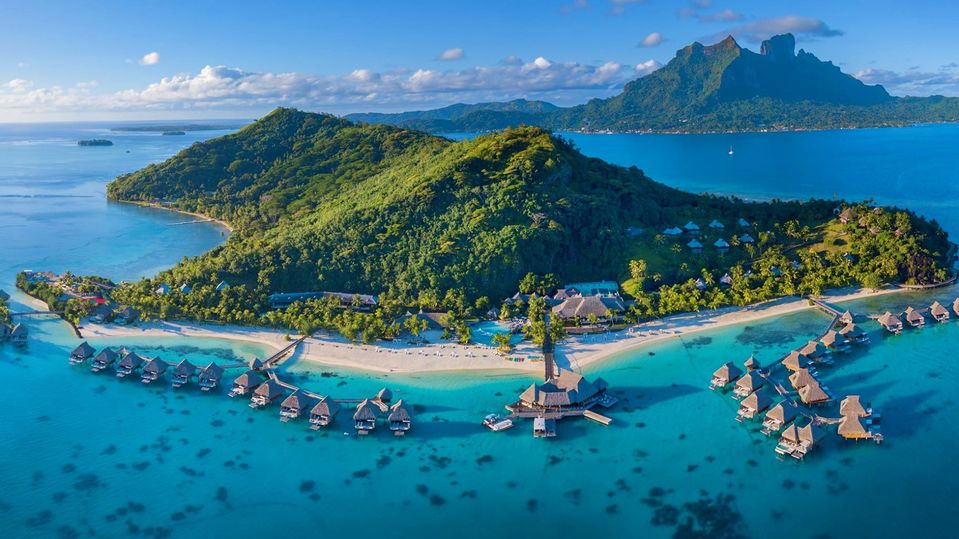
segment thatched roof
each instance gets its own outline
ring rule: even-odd
[[[664,229],[663,234],[669,236],[677,236],[681,234],[682,234],[682,230],[680,228],[676,227],[671,227],[671,228]]]
[[[798,429],[799,440],[803,442],[808,442],[812,445],[821,440],[824,435],[823,431],[817,427],[810,421],[807,425]]]
[[[184,359],[177,363],[173,372],[174,375],[186,376],[188,377],[194,375],[198,368],[186,359]]]
[[[849,338],[859,338],[866,333],[854,323],[850,323],[840,330],[839,333]]]
[[[751,235],[747,234],[743,234],[743,235],[739,237],[740,242],[745,244],[748,243],[754,243],[755,241],[753,237]]]
[[[781,439],[790,442],[798,444],[800,440],[799,435],[799,430],[794,423],[790,425],[784,429],[781,435]]]
[[[767,412],[765,418],[770,419],[777,420],[783,423],[786,423],[793,420],[798,414],[798,407],[790,401],[785,400],[778,403]]]
[[[798,352],[811,358],[825,355],[828,351],[822,343],[818,341],[810,340],[798,350]]]
[[[694,239],[691,239],[687,244],[687,246],[691,249],[700,249],[704,246],[698,240]]]
[[[725,228],[725,227],[722,223],[717,220],[714,219],[708,226],[711,228],[716,229],[721,229]]]
[[[902,323],[900,319],[889,311],[880,316],[877,320],[880,324],[887,328],[894,327],[901,327]]]
[[[950,313],[944,306],[937,301],[935,301],[930,308],[930,313],[935,317],[942,317],[944,316],[948,318]]]
[[[719,249],[727,249],[731,246],[730,245],[727,241],[721,238],[718,238],[714,243],[714,247],[718,248]]]
[[[594,396],[606,387],[606,382],[600,378],[591,383],[580,374],[560,368],[559,374],[540,385],[532,384],[520,395],[520,399],[524,402],[541,406],[568,406],[580,403]]]
[[[255,394],[266,398],[270,400],[276,398],[284,393],[284,388],[275,380],[271,378],[267,380],[256,388]]]
[[[113,349],[109,348],[104,348],[94,357],[93,362],[96,363],[111,364],[118,359],[118,355]]]
[[[815,377],[805,368],[801,368],[792,373],[789,377],[789,380],[793,387],[798,390],[812,382],[816,382]]]
[[[747,373],[737,380],[736,385],[737,388],[753,391],[761,387],[765,384],[765,380],[761,377],[751,372]]]
[[[700,228],[697,224],[692,221],[689,221],[684,227],[685,230],[690,231],[696,231],[700,230]]]
[[[860,401],[860,395],[848,395],[841,401],[839,410],[841,415],[846,416],[854,415],[860,417],[864,417],[868,415],[867,411]]]
[[[839,322],[846,324],[851,324],[855,322],[855,315],[851,311],[847,310],[840,315]]]
[[[71,352],[71,357],[88,358],[95,354],[95,349],[85,341],[82,343]]]
[[[625,305],[621,298],[614,296],[605,296],[591,295],[589,296],[580,296],[570,297],[564,300],[559,304],[552,307],[552,313],[561,318],[566,319],[578,317],[585,318],[592,314],[598,317],[605,317],[610,312],[615,313],[625,310]]]
[[[727,362],[721,366],[713,373],[713,377],[723,379],[727,381],[731,381],[739,378],[743,373],[733,362]]]
[[[829,330],[821,339],[822,344],[828,347],[832,347],[843,344],[845,343],[847,339],[846,336],[834,330]]]
[[[379,409],[367,399],[361,402],[357,407],[353,417],[355,421],[375,421],[378,416]]]
[[[752,409],[758,411],[764,410],[766,408],[771,404],[771,400],[764,390],[759,390],[752,393],[741,401],[741,407]]]
[[[374,399],[384,403],[389,403],[392,399],[392,394],[389,389],[384,387],[379,390],[376,395]]]
[[[234,385],[248,388],[257,386],[263,383],[263,378],[255,371],[251,369],[237,377],[234,381]]]
[[[135,369],[139,367],[144,364],[147,360],[141,356],[134,352],[128,352],[119,360],[119,365],[126,368]]]
[[[283,400],[281,404],[281,408],[289,408],[301,410],[304,410],[313,406],[313,399],[301,390],[297,390]]]
[[[838,426],[837,433],[845,438],[864,438],[868,437],[868,432],[862,424],[858,416],[849,415],[843,417]]]
[[[409,411],[405,405],[403,400],[401,399],[392,406],[388,417],[388,421],[393,422],[408,422],[412,419]]]
[[[263,366],[263,362],[259,359],[255,358],[249,362],[248,365],[251,370],[257,371],[262,370]]]
[[[220,366],[214,362],[211,362],[200,371],[199,377],[203,379],[219,379],[225,370]]]
[[[803,387],[799,388],[798,392],[801,400],[807,405],[825,402],[830,400],[830,396],[823,391],[818,381],[812,380]]]
[[[909,306],[905,311],[905,316],[907,321],[911,323],[916,322],[920,323],[925,321],[925,318],[923,314]]]
[[[339,403],[327,396],[320,399],[311,411],[311,415],[326,416],[332,417],[341,409]]]
[[[744,362],[744,366],[749,370],[753,370],[761,368],[760,362],[751,354]]]
[[[159,358],[154,358],[149,360],[143,368],[143,372],[160,374],[166,371],[170,364]]]
[[[793,351],[782,360],[781,364],[789,370],[796,371],[808,367],[811,363],[810,359],[797,351]]]

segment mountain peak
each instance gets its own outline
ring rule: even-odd
[[[760,54],[767,57],[774,62],[789,60],[795,57],[795,46],[796,44],[794,35],[789,33],[774,36],[762,42],[760,50]]]

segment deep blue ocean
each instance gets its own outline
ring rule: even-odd
[[[873,345],[842,358],[822,376],[835,394],[859,393],[883,414],[884,444],[846,443],[832,437],[802,462],[777,461],[773,441],[735,420],[736,402],[706,389],[710,375],[719,364],[753,355],[769,362],[819,333],[828,319],[811,311],[661,343],[623,354],[591,367],[584,374],[605,377],[620,398],[609,427],[577,420],[562,420],[555,440],[532,439],[528,422],[504,433],[491,433],[478,424],[485,414],[500,410],[534,379],[526,374],[490,373],[407,375],[370,374],[292,361],[286,375],[321,394],[365,395],[385,385],[416,406],[414,431],[403,440],[381,432],[359,440],[344,417],[332,428],[314,434],[304,422],[280,423],[276,407],[253,412],[244,401],[161,384],[151,386],[67,366],[67,354],[78,343],[68,326],[53,319],[28,319],[32,339],[24,350],[0,344],[0,379],[4,380],[0,424],[0,528],[10,537],[256,537],[283,535],[382,537],[554,537],[558,536],[719,537],[951,537],[959,480],[950,465],[959,445],[954,347],[959,341],[959,321],[886,338],[869,322]],[[27,269],[96,273],[120,280],[147,275],[216,246],[227,232],[211,224],[181,225],[183,215],[105,202],[105,184],[115,176],[167,158],[191,143],[223,132],[193,132],[181,137],[111,132],[108,124],[0,125],[0,287],[13,294],[12,310],[28,309],[12,286],[16,271]],[[731,135],[568,135],[588,154],[645,170],[653,178],[684,189],[735,194],[749,198],[866,197],[915,209],[959,236],[959,126],[923,126],[903,129]],[[93,346],[122,345],[170,359],[186,357],[195,363],[249,359],[266,353],[260,346],[207,339],[94,340]],[[864,313],[954,299],[955,288],[865,300],[850,306]],[[114,147],[77,148],[78,138],[110,138]]]

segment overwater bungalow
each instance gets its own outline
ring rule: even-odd
[[[380,403],[387,404],[391,402],[392,398],[392,394],[389,389],[384,387],[376,393],[374,400]]]
[[[535,417],[533,423],[533,436],[537,438],[550,438],[556,436],[556,420],[552,418],[541,417]]]
[[[813,361],[819,363],[827,363],[831,355],[830,351],[822,342],[811,340],[797,350],[798,352]]]
[[[799,352],[794,350],[787,355],[781,362],[784,367],[794,372],[802,369],[806,369],[812,364],[809,358]]]
[[[222,376],[225,370],[213,361],[206,366],[201,369],[198,375],[198,384],[200,387],[201,391],[208,391],[216,387],[219,383]]]
[[[93,357],[96,352],[94,348],[85,341],[77,347],[71,352],[69,360],[70,364],[73,365],[81,364],[91,357]]]
[[[334,419],[341,407],[336,401],[327,396],[320,399],[315,406],[311,409],[309,421],[313,430],[317,430],[321,427],[329,425]]]
[[[133,351],[125,353],[115,365],[116,377],[123,378],[133,373],[144,365],[147,360]]]
[[[737,413],[737,421],[754,418],[759,414],[769,408],[772,402],[764,390],[757,390],[740,401],[740,407]]]
[[[759,361],[751,354],[744,362],[744,366],[748,372],[759,370],[761,369],[761,365]]]
[[[920,328],[924,327],[925,323],[925,317],[923,314],[909,306],[905,311],[904,314],[906,321],[911,327],[916,328]]]
[[[842,334],[839,331],[831,330],[824,334],[820,341],[824,346],[833,351],[840,352],[845,352],[849,351],[850,347],[847,336]]]
[[[177,388],[189,384],[191,378],[196,375],[198,368],[186,359],[184,359],[177,363],[171,375],[171,381],[172,387]]]
[[[845,439],[866,439],[871,438],[869,431],[864,427],[859,417],[855,415],[844,415],[839,423],[837,431],[838,434]]]
[[[747,396],[760,388],[765,384],[765,380],[760,376],[753,372],[745,374],[737,380],[734,390],[733,398],[743,398]]]
[[[811,382],[816,382],[816,379],[809,369],[803,368],[791,373],[788,378],[793,387],[798,390],[805,386]]]
[[[817,380],[814,379],[802,387],[798,389],[799,396],[803,403],[810,406],[813,405],[822,404],[831,401],[831,397],[826,392],[824,388],[822,388]]]
[[[368,399],[361,402],[357,407],[353,417],[354,421],[354,427],[359,435],[366,435],[371,431],[375,429],[379,413],[379,408]]]
[[[403,436],[406,432],[410,430],[412,421],[411,415],[403,400],[399,399],[391,408],[388,417],[389,428],[393,432],[395,436]]]
[[[14,345],[21,346],[26,346],[29,332],[26,326],[20,323],[16,323],[12,328],[9,335],[9,339]]]
[[[837,321],[845,325],[854,324],[855,322],[855,315],[849,310],[845,310],[840,316]]]
[[[861,403],[859,395],[848,395],[841,401],[839,411],[842,416],[869,417],[872,413],[871,407],[868,409]]]
[[[168,368],[170,364],[159,358],[153,358],[148,361],[141,370],[141,382],[147,384],[159,379]]]
[[[882,315],[878,317],[877,322],[885,329],[891,333],[896,334],[900,334],[903,329],[903,325],[901,321],[898,317],[887,311]]]
[[[608,386],[605,380],[598,378],[592,383],[579,374],[565,369],[559,369],[559,373],[551,376],[542,384],[531,384],[520,396],[519,401],[506,407],[511,411],[534,412],[557,412],[587,409],[597,404],[605,405],[610,397],[607,393]]]
[[[959,298],[956,298],[953,303],[952,305],[952,309],[954,313],[958,316],[959,316]]]
[[[949,310],[937,301],[935,301],[930,307],[930,314],[937,322],[943,323],[949,320],[950,316]]]
[[[252,408],[258,408],[265,407],[282,397],[285,393],[284,388],[275,379],[271,378],[263,382],[254,391],[249,406]]]
[[[281,421],[285,422],[299,417],[314,406],[315,400],[311,397],[301,390],[297,390],[283,400],[280,406],[280,413]]]
[[[91,370],[94,372],[99,372],[114,364],[118,358],[118,354],[113,349],[107,348],[103,348],[93,359],[91,363]]]
[[[869,341],[869,335],[854,323],[851,323],[842,328],[839,332],[842,335],[847,338],[848,341],[854,344],[867,344]]]
[[[232,389],[229,393],[230,397],[241,395],[245,395],[253,391],[263,383],[264,379],[258,374],[256,370],[250,369],[236,378],[233,383]]]
[[[738,379],[743,373],[733,362],[727,362],[721,366],[713,373],[710,385],[710,389],[723,389],[730,383]]]
[[[784,400],[775,405],[766,412],[765,418],[763,424],[762,432],[767,435],[771,435],[773,432],[777,432],[790,423],[798,416],[799,409],[792,401]]]
[[[823,437],[824,433],[810,421],[809,423],[802,427],[797,427],[795,423],[786,428],[781,436],[779,445],[776,448],[776,452],[782,455],[788,455],[801,460],[815,445]]]

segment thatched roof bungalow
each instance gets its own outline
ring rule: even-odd
[[[94,372],[99,372],[114,364],[119,357],[116,351],[110,348],[103,348],[93,359],[91,363],[91,370]]]
[[[920,328],[924,326],[925,322],[925,316],[921,313],[915,309],[910,306],[908,306],[904,313],[907,323],[911,326],[915,328]]]
[[[813,361],[822,361],[832,354],[827,347],[822,343],[814,340],[810,340],[798,350],[798,352]]]
[[[869,341],[868,334],[859,327],[855,323],[851,323],[842,328],[839,333],[845,337],[851,342],[859,344],[860,343],[865,343]]]
[[[9,338],[12,343],[19,346],[24,346],[27,342],[29,332],[27,326],[20,323],[13,325],[11,332],[10,330]]]
[[[353,417],[354,421],[354,427],[360,435],[364,435],[375,429],[377,420],[379,415],[379,408],[369,400],[365,399],[357,407]]]
[[[558,375],[553,376],[542,384],[531,384],[520,396],[520,401],[516,404],[522,408],[533,409],[551,409],[578,408],[587,406],[601,397],[608,387],[606,382],[601,377],[591,382],[579,374],[565,369],[560,369]]]
[[[738,413],[738,418],[753,418],[760,413],[768,408],[773,403],[764,390],[758,390],[750,394],[740,401],[740,407]]]
[[[842,437],[846,439],[864,439],[872,437],[862,423],[859,417],[855,415],[849,415],[847,416],[843,416],[837,428],[837,433]]]
[[[793,387],[798,390],[812,382],[817,382],[816,378],[812,374],[808,369],[802,368],[792,373],[788,378]]]
[[[313,426],[314,430],[319,427],[329,425],[334,419],[336,415],[341,409],[340,405],[330,397],[326,396],[321,398],[314,407],[310,410],[310,422]]]
[[[141,382],[145,383],[149,383],[156,380],[165,373],[169,366],[169,364],[160,358],[153,358],[148,361],[141,370]]]
[[[840,316],[838,321],[843,324],[846,325],[855,323],[855,315],[849,310],[845,310]]]
[[[834,330],[830,330],[824,334],[820,341],[824,346],[832,350],[841,351],[848,350],[849,346],[847,337],[839,332]]]
[[[387,404],[391,402],[392,398],[392,393],[389,389],[384,387],[379,390],[376,394],[374,400],[382,403]]]
[[[284,396],[285,392],[284,387],[280,385],[278,381],[272,378],[269,378],[255,389],[251,398],[250,407],[256,408],[260,407],[264,407],[279,399]]]
[[[411,427],[412,417],[403,400],[399,399],[391,408],[388,416],[389,428],[395,435],[400,436],[404,435]]]
[[[314,406],[315,400],[300,389],[287,396],[281,403],[280,408],[280,415],[283,420],[295,419]]]
[[[585,319],[592,315],[599,319],[615,318],[625,310],[625,304],[620,297],[612,295],[608,296],[592,295],[588,296],[581,296],[569,297],[557,305],[553,306],[551,312],[560,319]]]
[[[206,366],[202,368],[198,375],[198,384],[202,391],[209,391],[217,386],[225,370],[213,361]]]
[[[761,387],[765,384],[765,380],[760,376],[754,372],[747,373],[737,380],[734,390],[734,395],[740,397],[745,397],[747,396]]]
[[[122,378],[133,373],[144,365],[147,361],[147,360],[135,352],[129,351],[120,358],[115,367],[117,377]]]
[[[777,431],[794,420],[798,414],[798,408],[792,401],[784,400],[775,405],[766,412],[763,424],[763,432],[767,434]]]
[[[755,355],[750,355],[744,362],[744,366],[747,371],[752,371],[761,369],[761,365],[759,361],[753,356]]]
[[[899,334],[903,330],[903,325],[901,321],[898,317],[887,311],[876,320],[883,328],[892,333]]]
[[[787,355],[781,362],[784,367],[792,371],[797,371],[808,368],[811,364],[810,359],[806,356],[797,351],[794,350]]]
[[[173,387],[176,388],[180,387],[189,383],[191,378],[196,375],[198,368],[186,359],[182,359],[179,363],[177,363],[171,375],[171,382]]]
[[[94,348],[85,341],[84,341],[71,352],[70,357],[70,364],[77,364],[82,363],[86,360],[94,356],[96,352]]]
[[[861,402],[859,395],[848,395],[841,401],[839,411],[842,416],[850,416],[865,417],[869,416],[871,412],[865,408]]]
[[[703,245],[697,239],[692,239],[687,243],[687,247],[689,248],[692,253],[697,254],[702,252]]]
[[[937,321],[941,323],[949,320],[950,316],[949,310],[937,301],[933,301],[935,302],[930,306],[930,315]]]
[[[723,388],[733,381],[737,380],[743,373],[733,362],[727,362],[718,368],[712,375],[711,387],[712,389]]]
[[[814,405],[829,402],[831,398],[822,388],[817,380],[813,379],[798,390],[799,396],[803,403],[807,405]]]
[[[254,390],[263,383],[263,379],[256,370],[249,369],[234,380],[230,396],[244,395]]]

